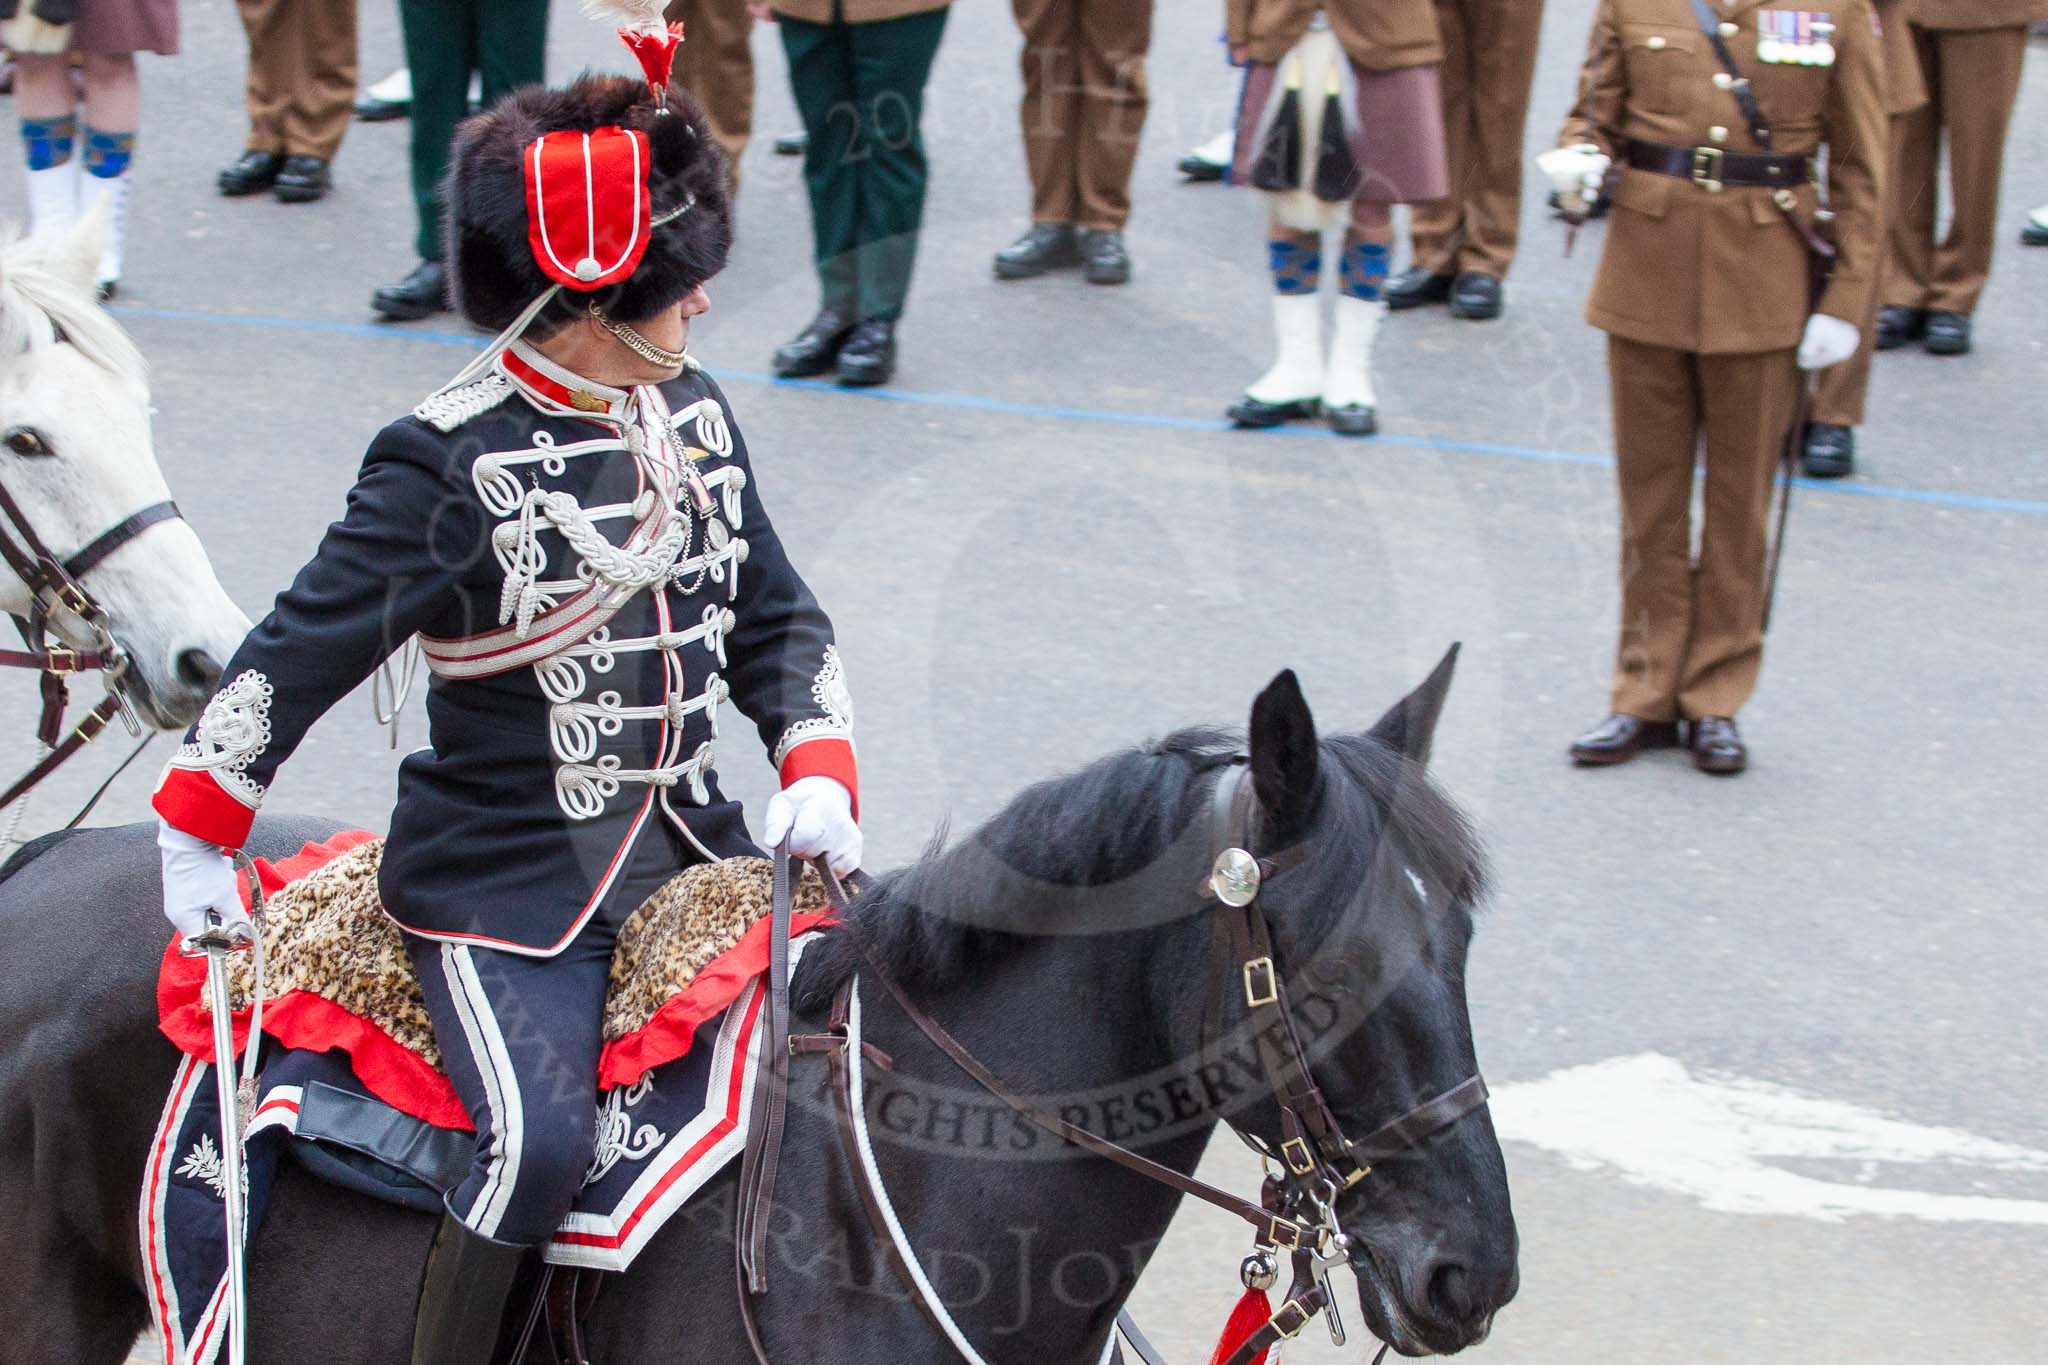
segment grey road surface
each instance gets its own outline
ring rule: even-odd
[[[1228,119],[1234,94],[1209,0],[1163,0],[1130,237],[1138,275],[1125,290],[1091,289],[1071,276],[999,285],[987,258],[1023,226],[1028,201],[1015,125],[1017,39],[1002,4],[958,4],[931,89],[931,214],[896,387],[866,396],[766,382],[767,352],[810,315],[807,222],[795,165],[764,145],[795,122],[774,33],[759,32],[762,137],[748,157],[737,250],[694,347],[726,383],[793,551],[836,617],[859,706],[871,863],[911,858],[941,818],[967,830],[1023,784],[1186,722],[1238,723],[1264,680],[1293,666],[1326,726],[1365,724],[1460,639],[1465,661],[1440,735],[1438,767],[1490,836],[1500,891],[1480,930],[1470,985],[1483,1065],[1499,1088],[1524,1249],[1522,1294],[1475,1357],[1504,1362],[2019,1362],[2041,1359],[2048,1171],[2026,1161],[1782,1153],[1754,1116],[1688,1169],[1688,1131],[1656,1100],[1615,1092],[1621,1147],[1641,1128],[1642,1160],[1514,1138],[1512,1093],[1565,1069],[1656,1053],[1701,1081],[1736,1076],[1876,1118],[2035,1151],[2048,1147],[2041,879],[2043,583],[2048,564],[2048,252],[2015,243],[2026,209],[2048,197],[2048,53],[2034,51],[2011,138],[1998,258],[1970,359],[1881,356],[1858,479],[1801,492],[1763,686],[1744,716],[1757,761],[1739,781],[1708,781],[1671,755],[1591,775],[1565,765],[1565,741],[1602,712],[1613,625],[1615,516],[1601,338],[1579,316],[1602,238],[1590,227],[1569,259],[1532,186],[1506,317],[1488,325],[1401,314],[1379,346],[1384,436],[1371,442],[1222,430],[1220,410],[1268,361],[1259,203],[1246,192],[1178,185],[1173,160]],[[154,364],[158,455],[233,596],[258,616],[332,519],[368,436],[455,371],[478,340],[453,323],[373,326],[367,293],[410,267],[403,124],[356,127],[341,154],[334,196],[311,208],[217,198],[211,174],[240,149],[240,37],[229,6],[186,5],[187,55],[150,64],[123,315]],[[1235,1291],[1238,1230],[1191,1209],[1142,1283],[1137,1303],[1176,1358],[1203,1358]],[[269,798],[381,828],[396,765],[357,695],[318,725]],[[1554,0],[1546,25],[1529,144],[1546,145],[1569,98],[1591,0]],[[566,3],[558,6],[552,71],[623,60]],[[394,18],[364,9],[365,78],[396,62]],[[119,782],[98,819],[142,818],[154,757]],[[27,762],[29,696],[9,681],[0,755]],[[731,787],[758,802],[772,775],[735,743],[723,764]],[[1864,1214],[1854,1189],[1982,1196]],[[1746,1143],[1768,1154],[1760,1203],[1732,1197]],[[29,823],[52,819],[108,752],[66,774]],[[1250,1190],[1252,1170],[1219,1142],[1208,1173]],[[19,214],[18,180],[0,176],[0,219]],[[1363,1359],[1313,1341],[1290,1360]],[[1797,1197],[1817,1181],[1854,1207]],[[400,750],[423,738],[416,702]]]

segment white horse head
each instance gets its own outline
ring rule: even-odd
[[[63,237],[22,242],[0,232],[0,479],[35,532],[59,559],[70,555],[134,513],[170,496],[152,446],[145,364],[134,344],[94,299],[101,222],[95,213]],[[83,584],[107,609],[114,637],[129,657],[127,692],[144,718],[161,729],[181,729],[192,721],[216,688],[223,665],[249,628],[249,621],[226,596],[194,531],[180,519],[154,524],[85,573]],[[24,583],[0,562],[0,610],[24,615],[31,603]],[[92,637],[61,612],[49,628],[73,647],[91,647]]]

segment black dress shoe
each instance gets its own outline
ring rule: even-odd
[[[839,384],[848,387],[867,387],[885,384],[894,374],[897,352],[894,321],[868,318],[856,324],[838,352]]]
[[[366,96],[357,101],[354,106],[354,116],[359,121],[370,123],[392,121],[405,118],[409,115],[410,101],[395,101]]]
[[[288,203],[301,203],[315,201],[323,197],[331,186],[330,162],[321,158],[295,155],[287,158],[276,177],[274,191],[280,201]]]
[[[1702,717],[1692,720],[1690,746],[1694,764],[1701,771],[1716,775],[1734,775],[1746,769],[1747,750],[1734,721],[1724,717]]]
[[[847,313],[829,307],[822,309],[799,335],[775,350],[772,361],[773,373],[784,378],[811,377],[829,372],[836,365],[841,348],[857,320]]]
[[[1606,766],[1627,762],[1645,750],[1675,747],[1678,738],[1677,725],[1671,722],[1654,722],[1617,712],[1575,739],[1569,751],[1574,763],[1586,766]]]
[[[1448,302],[1450,313],[1455,317],[1470,320],[1486,320],[1497,318],[1504,309],[1504,289],[1501,281],[1485,274],[1470,271],[1459,274],[1452,286]]]
[[[1887,305],[1879,309],[1876,326],[1874,348],[1880,351],[1898,348],[1923,336],[1928,316],[1924,310],[1901,306]]]
[[[1085,230],[1080,235],[1080,248],[1086,282],[1099,285],[1122,285],[1129,281],[1133,269],[1121,232],[1104,230]]]
[[[419,320],[448,308],[446,270],[441,262],[422,261],[399,283],[378,288],[372,296],[372,307],[383,316],[394,321]]]
[[[1972,324],[1970,315],[1948,310],[1934,310],[1925,315],[1924,348],[1933,355],[1954,356],[1967,354],[1972,349]]]
[[[1806,427],[1802,455],[1802,467],[1805,474],[1812,478],[1829,479],[1845,477],[1854,472],[1855,430],[1849,426],[1819,422],[1809,422]]]
[[[217,177],[217,188],[222,195],[236,197],[260,192],[274,186],[285,163],[285,157],[279,152],[249,151],[244,153],[237,161],[220,171]]]
[[[802,156],[808,147],[809,137],[807,132],[799,131],[775,137],[773,144],[773,152],[779,156]]]
[[[1384,296],[1390,311],[1400,311],[1422,306],[1446,302],[1450,298],[1454,277],[1433,272],[1421,267],[1412,267],[1385,287]]]
[[[1226,415],[1238,428],[1261,429],[1276,427],[1290,421],[1313,419],[1320,411],[1320,401],[1315,399],[1297,400],[1278,404],[1266,403],[1245,394],[1226,410]]]
[[[997,253],[994,259],[994,272],[999,279],[1014,280],[1036,277],[1053,268],[1069,267],[1081,264],[1082,258],[1078,237],[1072,225],[1037,223],[1008,247]]]
[[[1372,436],[1377,432],[1377,416],[1376,407],[1362,404],[1348,404],[1342,406],[1325,408],[1324,412],[1331,430],[1338,435],[1357,437]]]

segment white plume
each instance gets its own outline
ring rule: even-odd
[[[666,27],[664,16],[665,0],[584,0],[582,7],[584,14],[591,19],[620,28],[642,31],[659,31]]]

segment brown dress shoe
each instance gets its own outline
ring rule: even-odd
[[[1701,771],[1717,775],[1732,775],[1745,771],[1748,752],[1733,719],[1722,717],[1702,717],[1692,720],[1690,745],[1694,764]]]
[[[1587,766],[1613,765],[1628,761],[1644,750],[1673,747],[1677,742],[1676,723],[1647,721],[1631,715],[1617,713],[1610,716],[1575,740],[1569,750],[1574,763]]]

